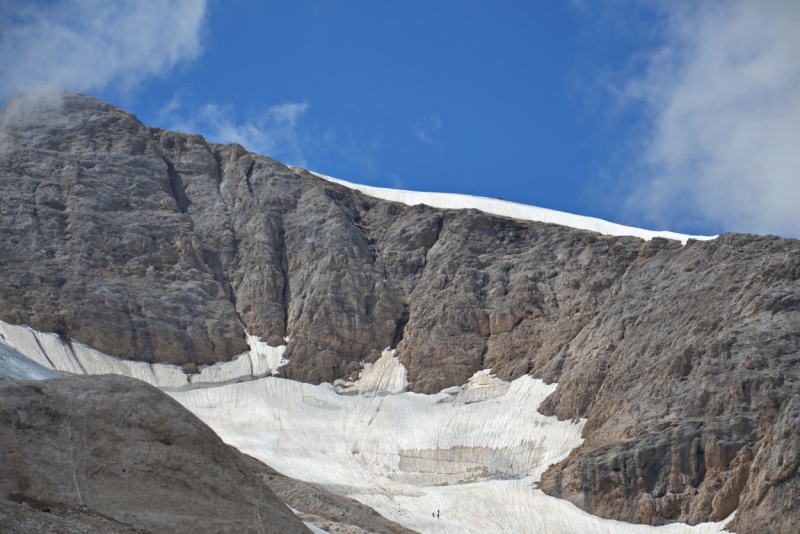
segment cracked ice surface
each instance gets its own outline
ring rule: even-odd
[[[648,240],[657,237],[678,240],[685,244],[688,239],[705,240],[715,239],[717,236],[694,236],[665,231],[654,231],[625,226],[591,217],[577,215],[498,199],[451,193],[419,192],[370,186],[353,183],[310,171],[309,172],[324,179],[377,198],[398,202],[409,205],[423,204],[440,209],[478,209],[484,212],[506,217],[549,223],[596,232],[604,235],[619,236],[633,236]]]
[[[51,370],[27,358],[11,348],[0,342],[0,379],[11,380],[40,380],[59,377],[61,374]]]
[[[243,383],[169,393],[215,430],[224,441],[265,462],[289,476],[326,486],[330,490],[351,496],[397,522],[424,533],[502,532],[644,534],[708,534],[722,531],[725,522],[697,525],[674,524],[656,528],[605,520],[587,514],[566,501],[547,496],[534,486],[547,466],[566,457],[582,440],[580,436],[584,422],[561,421],[538,414],[537,407],[557,387],[525,376],[507,384],[484,371],[477,373],[466,386],[447,389],[435,395],[408,393],[391,394],[381,390],[381,384],[396,388],[405,377],[404,369],[392,352],[385,351],[381,359],[365,370],[357,384],[345,390],[326,384],[317,386],[271,377]],[[430,517],[435,510],[441,510],[441,519]]]

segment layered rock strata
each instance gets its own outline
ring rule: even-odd
[[[89,97],[67,93],[43,100],[20,95],[11,100],[0,116],[0,320],[62,335],[119,358],[192,366],[230,359],[246,350],[245,330],[276,346],[288,335],[286,377],[314,383],[354,377],[364,362],[376,361],[385,347],[396,348],[413,392],[430,393],[464,382],[478,370],[489,368],[506,381],[527,374],[560,385],[541,410],[562,419],[587,418],[584,444],[542,478],[542,489],[603,517],[654,524],[719,520],[739,507],[735,528],[752,533],[756,519],[796,504],[797,470],[791,469],[783,448],[800,447],[800,436],[791,423],[800,368],[800,242],[789,239],[730,234],[705,242],[603,236],[571,228],[492,216],[476,210],[446,210],[379,200],[235,146],[214,145],[197,136],[144,127],[133,115]],[[775,525],[774,532],[790,531],[795,512]]]

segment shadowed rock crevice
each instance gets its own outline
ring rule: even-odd
[[[166,161],[168,168],[169,182],[173,197],[175,198],[176,204],[181,213],[186,213],[189,207],[190,202],[185,192],[185,188],[182,180],[179,175],[175,171],[173,166],[170,162]]]
[[[280,295],[284,313],[283,318],[284,330],[283,337],[288,337],[289,311],[291,300],[291,291],[289,281],[288,261],[286,256],[285,235],[285,231],[281,222],[278,237],[278,259],[283,285]]]
[[[403,306],[403,313],[398,321],[397,320],[395,334],[392,341],[391,348],[396,348],[403,339],[404,331],[409,319],[408,305],[404,303]]]

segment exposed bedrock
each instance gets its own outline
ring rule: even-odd
[[[254,458],[250,458],[253,470],[287,505],[296,510],[299,517],[332,534],[418,534],[413,531],[387,519],[374,510],[348,497],[332,493],[319,486],[285,476]]]
[[[800,397],[796,394],[782,408],[777,420],[762,441],[753,461],[749,468],[750,474],[740,501],[736,519],[732,530],[736,532],[800,532],[800,519],[797,512],[797,504],[800,499]]]
[[[306,533],[311,532],[274,494],[254,468],[255,461],[229,446],[195,416],[160,391],[140,381],[124,377],[108,376],[58,378],[40,381],[0,382],[0,504],[0,515],[4,517],[0,532],[44,532],[47,527],[66,532],[85,523],[94,524],[103,517],[112,519],[97,530],[76,528],[74,532],[130,532],[125,526],[149,533]],[[14,502],[31,505],[20,509]]]
[[[787,506],[800,509],[787,454],[778,452],[799,434],[790,423],[800,370],[800,241],[729,233],[711,241],[675,241],[603,236],[575,229],[493,216],[474,210],[444,210],[378,200],[233,145],[213,145],[197,136],[145,127],[130,114],[86,96],[68,93],[45,102],[18,95],[0,115],[0,319],[63,335],[122,358],[185,364],[226,360],[245,350],[244,329],[276,346],[289,336],[284,377],[315,383],[356,376],[363,362],[375,361],[385,347],[396,347],[413,391],[429,394],[464,382],[478,370],[488,368],[506,381],[527,374],[560,386],[542,405],[542,412],[563,419],[586,417],[585,444],[543,476],[542,489],[603,517],[654,524],[719,520],[738,507],[737,533],[755,532],[756,518]],[[772,527],[774,532],[790,532],[799,512],[792,512]]]
[[[568,459],[546,473],[541,483],[546,492],[571,500],[582,507],[607,517],[656,524],[677,520],[693,523],[724,518],[739,507],[737,532],[788,532],[792,529],[759,530],[743,520],[752,512],[753,486],[750,475],[754,454],[763,459],[777,443],[767,437],[776,431],[776,421],[797,391],[800,313],[798,279],[800,274],[798,241],[770,237],[726,235],[714,241],[659,252],[648,259],[634,262],[621,282],[613,287],[614,297],[571,342],[556,393],[546,401],[542,411],[564,417],[586,416],[585,443]],[[777,507],[798,504],[789,485],[776,489]],[[782,433],[791,434],[791,427],[784,426]],[[788,439],[797,443],[798,432]]]

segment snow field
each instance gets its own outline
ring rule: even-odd
[[[685,245],[688,239],[703,240],[713,240],[718,236],[693,236],[666,231],[653,231],[625,226],[591,217],[576,215],[498,199],[451,193],[420,192],[386,188],[356,184],[314,172],[308,171],[321,178],[381,199],[412,205],[422,204],[441,209],[477,209],[487,213],[506,217],[554,224],[596,232],[604,235],[619,236],[633,236],[650,241],[654,236],[681,241]]]
[[[393,394],[375,388],[376,376],[391,377],[383,382],[397,385],[399,361],[387,350],[380,360],[366,369],[357,383],[346,388],[324,384],[317,386],[271,377],[242,383],[169,393],[214,429],[223,440],[292,477],[322,485],[335,492],[352,497],[407,527],[425,533],[493,532],[647,534],[708,534],[721,531],[725,522],[695,526],[675,524],[657,528],[605,520],[587,514],[566,501],[551,498],[536,488],[535,483],[548,466],[561,460],[581,442],[582,422],[561,421],[538,414],[538,405],[557,387],[525,376],[509,384],[491,376],[488,371],[480,371],[465,386],[450,388],[434,396],[406,392]],[[438,509],[442,512],[439,519],[430,517]]]
[[[389,349],[376,363],[366,364],[360,378],[354,383],[311,385],[270,376],[283,362],[284,347],[271,347],[250,336],[251,351],[228,362],[205,367],[200,374],[188,376],[177,366],[126,361],[103,354],[79,343],[0,321],[0,341],[44,367],[75,374],[121,374],[143,380],[163,389],[209,425],[225,441],[291,477],[326,486],[330,490],[356,499],[395,521],[422,533],[505,532],[565,534],[708,534],[721,532],[728,520],[695,526],[674,524],[656,528],[601,519],[581,511],[571,503],[548,496],[535,487],[546,467],[563,459],[582,442],[583,422],[560,421],[537,413],[538,405],[557,388],[526,376],[508,384],[492,376],[488,370],[477,372],[465,386],[446,389],[434,396],[407,392],[406,369]],[[441,518],[430,517],[435,510],[441,510]]]

